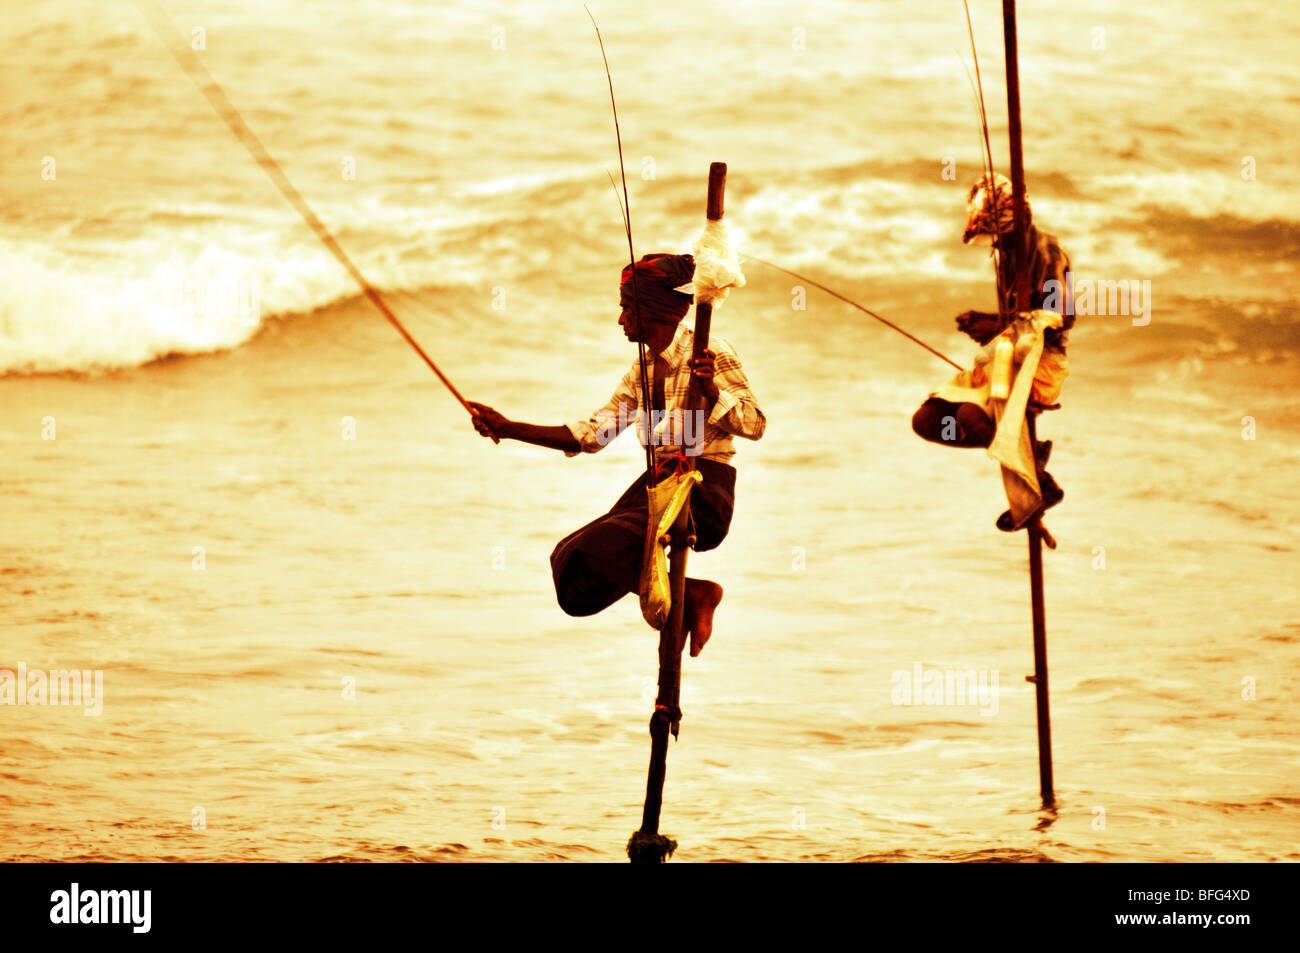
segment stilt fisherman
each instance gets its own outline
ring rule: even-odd
[[[968,192],[968,219],[963,238],[964,244],[991,244],[999,251],[997,281],[1001,312],[966,311],[956,317],[957,328],[983,346],[970,370],[961,372],[927,399],[913,416],[913,431],[928,441],[955,447],[990,447],[998,439],[1000,422],[993,403],[1010,395],[999,392],[994,376],[999,339],[1005,338],[1016,368],[1022,367],[1030,338],[1041,337],[1040,351],[1027,394],[1029,403],[1045,407],[1056,403],[1069,370],[1066,352],[1068,333],[1074,323],[1069,259],[1056,237],[1035,227],[1027,198],[1025,202],[1026,228],[1023,249],[1013,250],[1014,205],[1011,182],[999,173],[984,174]],[[1039,512],[1060,502],[1064,494],[1050,474],[1042,471]],[[1021,527],[1030,511],[1006,512],[997,523],[1004,531]],[[1028,302],[1017,301],[1016,267],[1028,269],[1030,293]],[[1045,466],[1052,443],[1040,444],[1040,464]],[[1018,426],[1006,443],[1015,444],[1019,431]]]
[[[736,472],[730,462],[734,455],[733,437],[759,440],[767,424],[733,347],[714,335],[698,360],[692,362],[693,332],[682,323],[692,304],[695,262],[691,255],[650,254],[635,263],[622,269],[619,325],[629,341],[645,344],[645,366],[634,360],[606,404],[586,419],[552,427],[511,420],[486,405],[471,402],[476,432],[488,437],[513,439],[562,451],[568,456],[599,451],[631,424],[654,451],[656,484],[675,459],[691,455],[703,479],[690,498],[696,532],[695,551],[714,550],[727,535],[733,513]],[[597,614],[640,586],[648,515],[646,474],[639,475],[608,512],[560,540],[550,557],[558,605],[570,616]],[[712,634],[714,613],[724,593],[721,586],[709,580],[687,578],[682,629],[690,634],[691,656],[697,656]],[[706,400],[705,410],[687,410],[686,399],[693,378]]]

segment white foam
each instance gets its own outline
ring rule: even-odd
[[[1116,205],[1133,208],[1149,205],[1178,210],[1197,217],[1213,217],[1217,215],[1232,215],[1244,219],[1265,220],[1281,217],[1292,219],[1300,218],[1300,195],[1269,183],[1266,177],[1252,181],[1243,180],[1238,166],[1230,165],[1223,171],[1209,170],[1186,172],[1161,170],[1157,173],[1130,173],[1094,176],[1087,181],[1089,192],[1114,195]]]
[[[138,215],[110,239],[41,241],[0,237],[0,373],[98,371],[135,366],[172,353],[199,354],[234,348],[252,338],[268,317],[308,312],[360,292],[352,278],[289,209],[239,211],[198,204],[184,207],[158,206],[141,229]],[[476,211],[450,217],[430,208],[392,208],[377,200],[348,210],[325,219],[347,222],[340,240],[371,283],[387,291],[415,290],[433,285],[474,285],[498,262],[483,262],[470,247],[455,253],[438,249],[439,241],[489,226]],[[204,219],[187,226],[156,220],[157,214]]]

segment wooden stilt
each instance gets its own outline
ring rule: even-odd
[[[1041,798],[1044,808],[1053,808],[1055,803],[1051,738],[1048,667],[1046,642],[1045,607],[1042,561],[1042,546],[1045,532],[1040,515],[1031,520],[1027,528],[1033,625],[1034,672],[1033,680],[1035,685]],[[1037,460],[1036,415],[1032,413],[1027,418],[1034,455]],[[1037,469],[1041,480],[1042,468],[1040,464]]]
[[[642,827],[629,838],[627,853],[632,863],[666,862],[676,848],[676,842],[658,833],[666,771],[668,736],[677,737],[681,720],[680,701],[681,655],[685,645],[683,625],[687,555],[695,541],[690,522],[690,503],[688,499],[670,530],[669,570],[671,605],[668,621],[660,632],[658,693],[650,724],[652,743]],[[727,164],[714,162],[710,167],[705,218],[719,222],[723,217]],[[696,304],[693,358],[707,348],[711,326],[712,303],[699,300]],[[689,411],[702,406],[699,392],[693,385],[685,402]]]
[[[689,534],[689,499],[670,530],[669,570],[671,605],[668,621],[659,634],[659,680],[655,708],[650,720],[651,752],[641,828],[633,834],[627,845],[628,858],[634,863],[651,863],[666,862],[676,848],[677,842],[658,833],[666,771],[666,760],[669,735],[677,736],[681,719],[680,702],[681,655],[684,647],[682,628],[684,606],[687,555],[694,540]]]
[[[1025,183],[1023,159],[1015,0],[1003,0],[1004,37],[1006,61],[1010,165],[1014,210],[1012,261],[1015,269],[1017,310],[1024,311],[1030,308],[1030,279],[1024,258],[1027,227],[1025,207]],[[1045,809],[1055,804],[1051,743],[1042,562],[1042,543],[1048,539],[1053,549],[1056,541],[1042,528],[1041,517],[1036,517],[1027,527],[1031,589],[1035,667],[1034,680],[1036,691],[1041,797]],[[1030,413],[1027,418],[1034,458],[1038,458],[1035,413]]]

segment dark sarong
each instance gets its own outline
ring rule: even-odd
[[[572,533],[557,544],[550,557],[557,599],[562,609],[571,616],[587,616],[600,612],[628,594],[638,590],[648,519],[648,509],[644,474],[640,474],[607,513]],[[698,460],[695,465],[705,479],[692,490],[690,506],[697,537],[695,551],[715,549],[727,535],[733,512],[736,471],[730,465],[710,460]]]

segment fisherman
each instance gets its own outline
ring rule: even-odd
[[[645,368],[634,361],[607,403],[588,419],[557,426],[535,425],[511,420],[484,404],[471,402],[476,432],[493,439],[508,438],[558,450],[568,456],[599,451],[640,416],[639,436],[654,446],[657,484],[670,463],[691,456],[703,480],[692,492],[691,511],[697,537],[695,551],[714,550],[727,535],[733,512],[735,479],[733,436],[759,440],[767,425],[734,349],[723,338],[711,337],[712,347],[693,360],[693,332],[682,323],[692,304],[694,260],[691,255],[650,254],[635,263],[622,269],[619,325],[628,340],[646,345]],[[559,541],[550,557],[559,606],[570,616],[588,616],[602,611],[627,594],[638,591],[649,515],[645,473],[637,477],[608,512]],[[691,656],[697,656],[712,634],[714,613],[724,593],[714,581],[686,578],[683,629],[690,634]],[[706,400],[705,410],[690,411],[685,405],[692,380]],[[649,401],[642,390],[642,369],[651,384]]]
[[[930,396],[913,415],[913,431],[928,441],[958,447],[989,447],[998,429],[990,404],[988,364],[992,356],[987,346],[1020,315],[1039,310],[1054,311],[1063,317],[1061,328],[1048,327],[1043,333],[1044,344],[1029,399],[1041,408],[1056,403],[1069,368],[1066,353],[1068,334],[1074,323],[1069,259],[1056,237],[1037,228],[1032,222],[1032,213],[1027,197],[1024,203],[1026,229],[1021,255],[1013,250],[1014,205],[1011,181],[999,173],[985,174],[970,188],[967,200],[968,218],[962,243],[991,244],[999,251],[997,280],[1002,313],[968,310],[956,317],[957,328],[985,347],[971,370],[965,371]],[[1064,494],[1051,475],[1042,471],[1040,480],[1044,510],[1059,503]],[[1017,300],[1016,267],[1028,269],[1030,293],[1027,303]],[[1051,449],[1050,440],[1039,444],[1038,467],[1045,466]],[[1015,528],[1005,524],[1010,514],[1003,514],[999,528]]]

